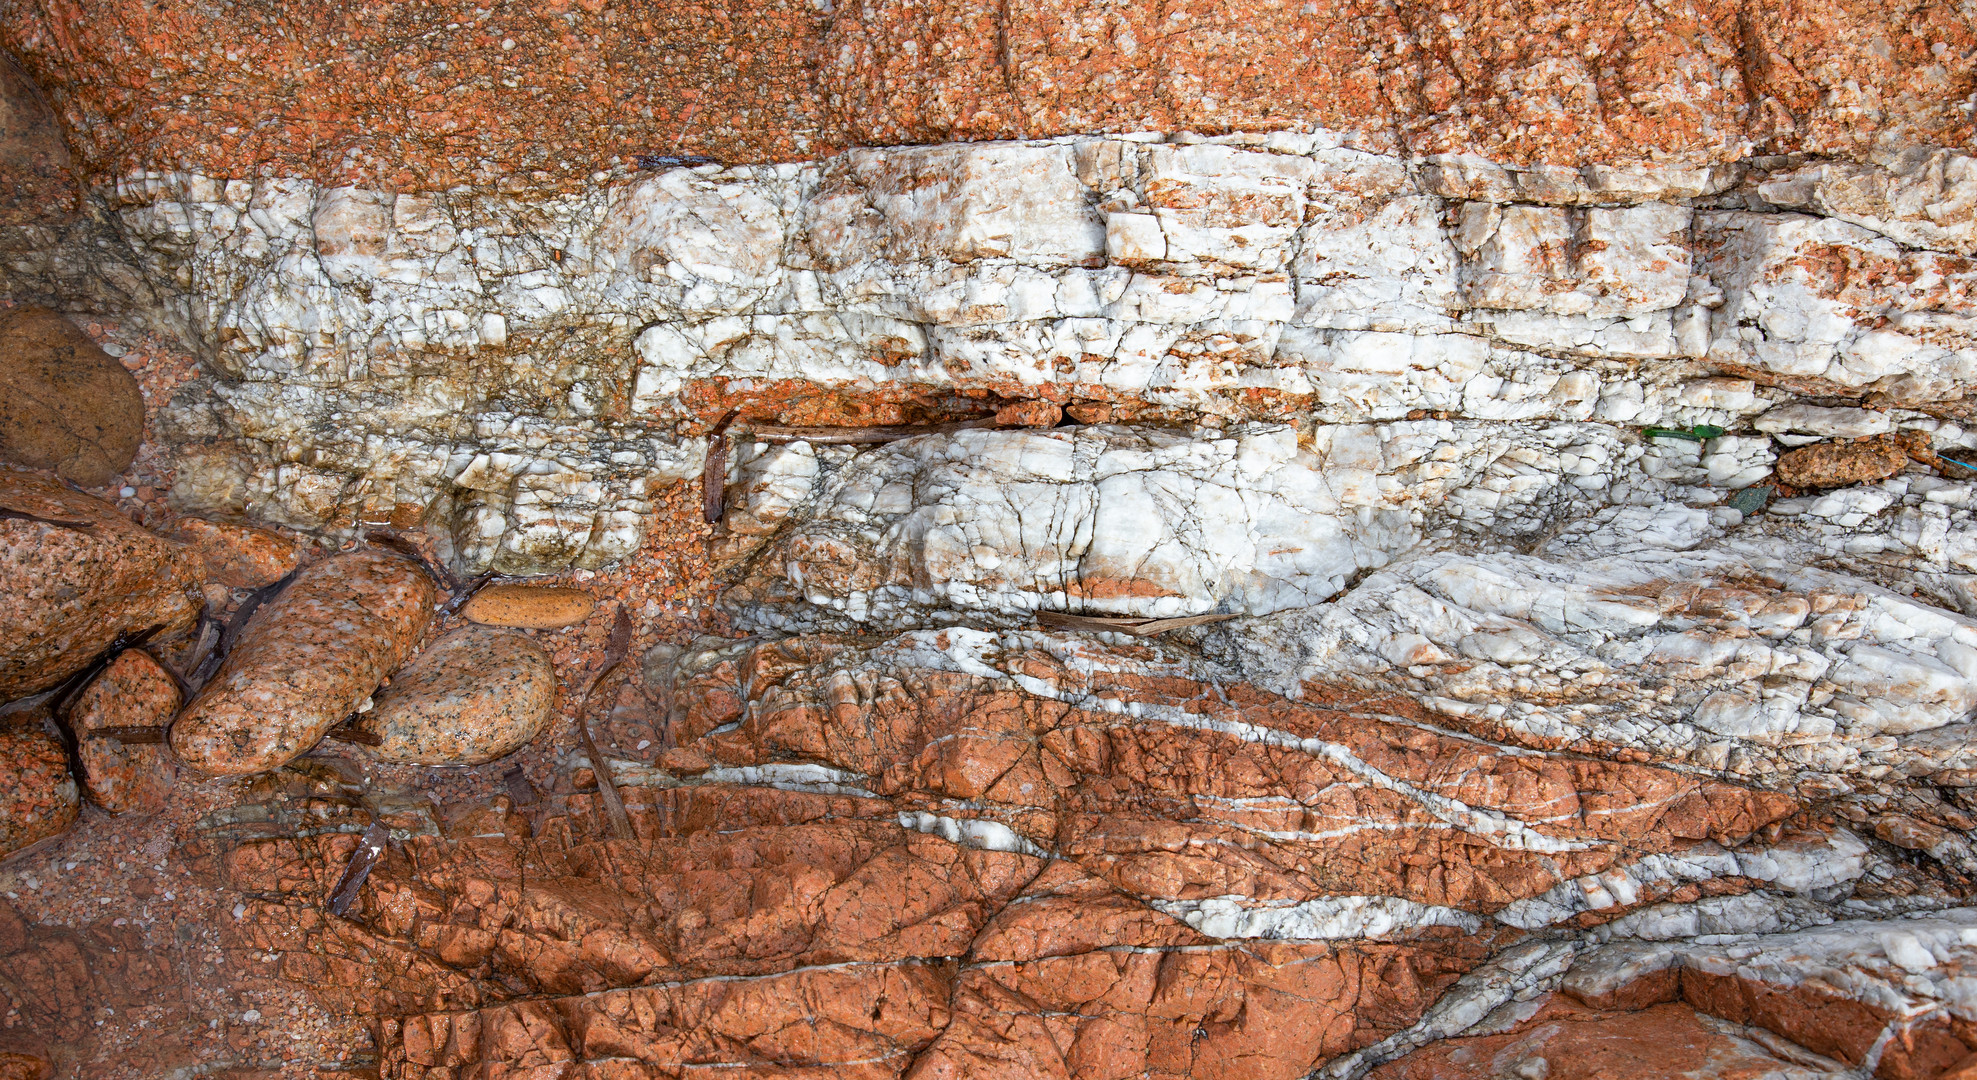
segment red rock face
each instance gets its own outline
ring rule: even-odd
[[[230,932],[243,961],[279,954],[281,977],[313,988],[330,1008],[379,1016],[385,1077],[469,1077],[490,1071],[674,1063],[809,1076],[1291,1078],[1408,1028],[1459,978],[1521,933],[1486,916],[1582,876],[1621,869],[1649,855],[1739,843],[1797,809],[1791,799],[1657,768],[1487,748],[1357,705],[1302,706],[1237,686],[1213,688],[1156,648],[1112,649],[1055,636],[952,631],[873,641],[798,637],[692,662],[679,688],[668,770],[617,768],[637,838],[612,840],[584,769],[574,790],[528,806],[383,806],[397,843],[373,871],[347,921],[327,916],[320,903],[354,849],[363,813],[290,777],[264,780],[269,802],[210,817],[196,846],[199,865],[251,899]],[[1383,921],[1353,914],[1367,901],[1419,905]]]
[[[1965,57],[1977,39],[1950,7],[1861,0],[1792,5],[1756,0],[1658,9],[1651,20],[1592,2],[1536,9],[1509,4],[999,4],[981,0],[855,0],[832,9],[803,3],[571,3],[488,15],[468,5],[344,9],[275,0],[210,10],[189,4],[121,4],[80,21],[39,0],[0,4],[0,39],[52,93],[88,169],[101,178],[150,167],[191,167],[221,177],[273,172],[412,189],[506,180],[562,187],[642,154],[706,153],[726,161],[794,160],[850,145],[1014,138],[1101,131],[1334,128],[1391,149],[1396,136],[1413,152],[1481,152],[1504,160],[1571,164],[1652,156],[1728,161],[1754,145],[1766,151],[1859,152],[1881,135],[1954,146],[1970,140],[1972,119],[1956,107],[1977,85]],[[263,124],[267,100],[288,101],[279,124]]]

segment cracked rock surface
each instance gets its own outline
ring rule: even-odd
[[[690,1077],[1060,1080],[1969,1080],[1977,1074],[1977,75],[1970,13],[1939,2],[1726,0],[1682,7],[897,0],[327,4],[0,1],[0,322],[57,328],[102,378],[36,414],[104,452],[67,478],[0,466],[0,787],[0,1077],[453,1080]],[[76,694],[48,692],[154,625]]]

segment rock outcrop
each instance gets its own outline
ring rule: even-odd
[[[58,740],[41,729],[40,716],[30,713],[23,715],[0,715],[0,860],[60,834],[74,823],[80,811],[80,795],[69,769],[66,751]]]
[[[359,551],[315,563],[256,613],[210,682],[187,705],[171,731],[171,745],[181,762],[199,773],[233,775],[278,768],[311,749],[329,729],[352,714],[411,654],[431,617],[436,590],[430,577],[411,560],[373,551]]]
[[[189,626],[198,614],[199,568],[186,550],[133,524],[108,503],[70,489],[48,475],[0,467],[0,625],[7,626],[7,646],[0,651],[0,699],[9,700],[50,688],[84,667],[121,635],[158,627],[160,641]]]

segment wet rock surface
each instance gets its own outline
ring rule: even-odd
[[[256,613],[213,678],[188,704],[171,731],[171,746],[181,762],[198,773],[231,775],[277,768],[311,749],[331,727],[345,719],[409,656],[430,618],[436,591],[429,576],[410,560],[372,551],[360,551],[317,562]]]
[[[40,308],[19,307],[0,311],[0,460],[56,473],[82,486],[97,487],[109,482],[128,467],[136,455],[144,427],[144,404],[133,376],[59,313]]]
[[[550,654],[528,638],[512,632],[468,626],[439,638],[393,675],[391,685],[376,696],[374,707],[357,717],[356,728],[378,740],[372,752],[385,761],[454,766],[482,764],[507,755],[535,738],[551,718],[557,695],[556,675]]]
[[[162,640],[189,626],[197,614],[198,565],[184,549],[135,525],[108,503],[71,490],[47,475],[0,467],[0,540],[0,619],[8,628],[8,645],[0,651],[0,698],[12,699],[49,688],[87,665],[119,635],[159,627]]]
[[[0,858],[8,857],[61,834],[76,820],[80,810],[80,795],[69,769],[67,754],[59,740],[42,729],[38,715],[0,715]]]
[[[596,599],[590,592],[571,587],[508,584],[488,585],[477,591],[461,609],[462,616],[470,621],[488,626],[542,629],[556,629],[584,621],[596,607]]]
[[[120,654],[77,697],[68,710],[68,721],[76,733],[85,782],[84,793],[89,801],[113,814],[154,813],[164,808],[176,776],[176,764],[163,740],[181,704],[180,690],[170,674],[146,653],[131,649]]]

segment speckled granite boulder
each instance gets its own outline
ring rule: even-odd
[[[171,744],[183,764],[206,774],[241,774],[277,768],[312,748],[328,729],[346,717],[407,659],[431,616],[435,594],[431,580],[411,561],[373,551],[360,551],[323,561],[302,572],[291,586],[257,613],[214,678],[191,702],[171,732]]]
[[[114,814],[155,812],[164,808],[177,772],[169,750],[160,742],[125,741],[105,732],[117,729],[162,728],[170,723],[181,701],[177,685],[152,657],[135,650],[122,653],[77,698],[68,717],[78,736],[85,775],[85,795],[93,803]]]
[[[251,526],[222,523],[187,517],[180,519],[171,530],[177,538],[189,544],[203,563],[207,580],[238,588],[257,588],[272,584],[296,568],[299,555],[297,542],[274,531]]]
[[[57,740],[43,731],[35,716],[0,717],[0,859],[64,832],[77,818],[81,807],[76,784],[68,770],[65,753]]]
[[[62,315],[44,308],[20,307],[0,312],[0,458],[31,467],[51,469],[84,486],[96,487],[109,483],[133,461],[144,432],[144,401],[133,376]]]
[[[7,628],[0,650],[0,702],[47,689],[84,666],[120,633],[162,624],[164,637],[190,624],[197,614],[198,566],[187,551],[131,523],[107,502],[68,489],[48,475],[0,467],[0,518],[0,624]]]
[[[515,585],[491,585],[478,591],[462,609],[462,615],[472,622],[493,626],[541,629],[553,629],[576,624],[586,619],[596,606],[595,598],[585,590],[564,586]]]
[[[544,648],[523,635],[470,625],[450,633],[433,644],[396,675],[390,687],[378,695],[375,708],[360,717],[359,726],[382,739],[374,752],[387,761],[428,765],[475,765],[503,757],[534,739],[551,717],[557,692],[553,660]]]

